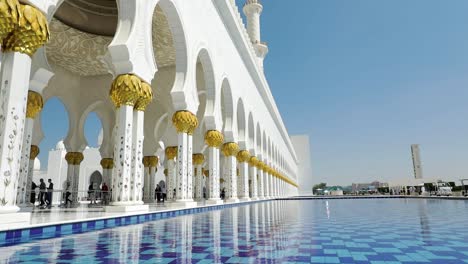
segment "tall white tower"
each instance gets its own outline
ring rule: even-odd
[[[243,11],[247,19],[247,31],[251,40],[251,41],[254,46],[259,63],[263,70],[263,62],[268,52],[268,47],[266,43],[261,41],[260,18],[263,8],[262,4],[261,4],[260,0],[247,0],[243,8]]]
[[[419,146],[418,144],[414,144],[412,145],[411,146],[412,158],[413,162],[414,176],[416,179],[420,179],[424,176],[422,176],[422,171]]]

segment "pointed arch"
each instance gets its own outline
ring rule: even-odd
[[[225,141],[231,141],[236,142],[236,137],[234,129],[234,107],[233,102],[232,89],[229,82],[227,78],[225,78],[222,83],[221,94],[221,108],[223,124],[223,132],[225,137]]]
[[[238,139],[240,146],[243,150],[247,148],[248,141],[247,128],[247,123],[244,105],[242,98],[239,98],[237,102],[237,108],[236,106],[237,114],[237,123]]]

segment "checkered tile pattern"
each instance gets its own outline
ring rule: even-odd
[[[372,200],[337,200],[277,201],[260,203],[197,214],[180,216],[174,218],[114,228],[8,247],[0,248],[0,262],[13,263],[21,262],[34,263],[357,263],[393,264],[416,263],[468,263],[468,201],[425,200],[419,199],[374,199]]]

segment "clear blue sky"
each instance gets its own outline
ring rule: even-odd
[[[290,134],[310,134],[314,181],[332,184],[343,184],[408,177],[412,174],[410,144],[421,144],[424,177],[468,178],[468,0],[386,0],[297,0],[293,1],[263,0],[264,10],[262,17],[262,40],[269,43],[270,52],[265,62],[265,72],[276,101]],[[43,164],[47,156],[46,150],[52,148],[59,139],[65,136],[67,128],[66,116],[57,110],[57,101],[46,104],[45,111],[44,129],[47,137],[41,145]],[[91,145],[95,145],[100,125],[96,117],[91,115],[86,126],[86,133]],[[54,122],[52,118],[58,118],[59,122]],[[244,0],[238,2],[241,7]]]
[[[294,1],[264,0],[264,11],[262,17],[262,39],[269,43],[270,52],[265,62],[266,74],[287,128],[291,134],[305,133],[310,135],[314,181],[332,184],[343,184],[408,177],[412,174],[410,144],[421,144],[424,177],[468,178],[468,0],[386,0],[298,0]]]

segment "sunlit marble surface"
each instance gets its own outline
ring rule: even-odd
[[[149,211],[122,213],[105,212],[103,207],[89,207],[85,204],[77,208],[67,209],[55,207],[51,209],[40,209],[37,207],[33,209],[30,218],[30,224],[23,228],[41,226],[46,225],[68,223],[87,220],[102,219],[120,216],[139,215],[147,213],[182,209],[186,207],[177,206],[172,203],[156,203],[154,204],[150,204]],[[5,226],[0,226],[0,231],[8,230],[12,228]],[[197,202],[198,207],[209,206],[203,202]]]

